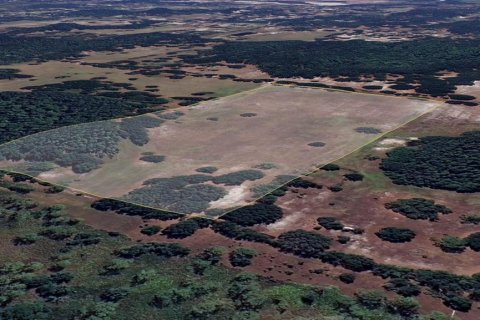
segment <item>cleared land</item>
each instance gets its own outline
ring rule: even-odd
[[[120,198],[139,204],[185,213],[203,213],[218,214],[228,209],[246,204],[253,199],[273,190],[289,180],[339,158],[435,107],[437,103],[429,101],[314,89],[279,86],[265,86],[259,89],[189,107],[179,108],[175,112],[154,114],[118,121],[102,122],[62,128],[30,136],[2,146],[0,151],[10,161],[2,161],[2,168],[31,174],[35,170],[40,179],[104,197]],[[60,154],[56,160],[42,154],[53,145],[69,155]],[[153,156],[154,161],[142,160],[146,156]]]

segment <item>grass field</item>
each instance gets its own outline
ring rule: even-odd
[[[176,178],[181,176],[198,174],[197,169],[210,166],[218,169],[209,179],[228,174],[242,174],[247,170],[253,171],[257,178],[240,177],[240,182],[214,182],[227,194],[209,201],[209,207],[224,210],[246,204],[262,193],[268,193],[287,181],[279,182],[276,178],[287,175],[293,178],[312,171],[319,166],[334,161],[435,107],[437,103],[419,100],[314,89],[267,85],[261,88],[188,107],[176,109],[184,114],[177,119],[166,121],[157,127],[148,129],[149,142],[142,146],[135,145],[127,140],[120,140],[120,152],[93,171],[77,174],[68,168],[57,168],[40,174],[38,178],[104,197],[122,197],[132,191],[141,188],[146,180],[153,178]],[[165,156],[164,162],[152,163],[139,160],[145,152]],[[27,138],[34,142],[39,137],[47,138],[51,135],[71,134],[67,127]],[[2,166],[21,172],[26,164],[4,162]],[[139,201],[136,197],[128,199],[141,204],[159,207],[157,203],[143,198]],[[207,181],[201,181],[202,186],[213,184]],[[269,164],[268,168],[257,169],[263,164]],[[185,209],[182,213],[198,212]],[[168,199],[164,203],[171,209]]]

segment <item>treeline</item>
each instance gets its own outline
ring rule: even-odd
[[[93,78],[89,80],[79,80],[65,81],[61,83],[55,83],[36,86],[30,86],[22,88],[36,92],[41,91],[57,93],[60,92],[71,92],[90,95],[101,96],[123,100],[134,103],[144,104],[152,106],[164,104],[168,102],[168,100],[148,92],[137,91],[131,83],[119,83],[108,81],[102,81],[98,78]],[[127,92],[120,92],[121,89],[128,90]]]
[[[6,34],[0,34],[0,65],[34,61],[61,60],[67,58],[81,56],[83,51],[114,51],[123,48],[132,48],[136,46],[150,46],[164,44],[192,44],[200,45],[206,42],[204,39],[194,34],[175,34],[156,32],[151,33],[142,33],[126,35],[94,36],[89,35],[61,37],[31,36],[13,36]]]
[[[104,97],[87,95],[82,95],[68,92],[48,91],[36,91],[32,92],[0,92],[0,111],[2,115],[0,122],[0,143],[4,143],[16,139],[32,134],[64,126],[108,119],[132,115],[140,113],[145,113],[151,110],[149,105],[140,103]]]
[[[34,76],[29,75],[21,74],[19,69],[13,69],[7,68],[9,69],[0,69],[0,80],[9,80],[23,78],[31,78]]]
[[[381,162],[381,167],[385,174],[396,184],[441,189],[467,193],[480,191],[480,131],[466,132],[460,136],[456,137],[433,136],[420,138],[419,140],[410,142],[408,146],[394,149],[388,153],[386,158]]]
[[[310,42],[300,41],[237,42],[229,42],[216,46],[212,49],[204,51],[198,56],[189,56],[183,57],[187,62],[198,63],[213,63],[223,61],[231,63],[247,63],[254,64],[272,76],[284,78],[298,77],[311,78],[319,76],[346,77],[351,80],[358,80],[361,75],[372,75],[379,80],[384,80],[387,74],[397,74],[406,76],[399,83],[412,83],[417,82],[421,85],[414,89],[419,93],[425,93],[437,96],[443,96],[452,92],[456,85],[465,84],[472,84],[474,80],[480,80],[480,73],[477,69],[480,62],[480,40],[474,39],[461,39],[457,40],[433,38],[427,38],[418,40],[399,42],[375,42],[358,40],[348,41],[334,41],[318,40]],[[441,70],[451,70],[460,74],[456,77],[443,80],[435,77]]]

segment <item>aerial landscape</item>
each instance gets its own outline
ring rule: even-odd
[[[480,1],[474,0],[73,0],[0,0],[0,320],[210,319],[447,320],[480,320]]]

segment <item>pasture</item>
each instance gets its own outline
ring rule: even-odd
[[[66,127],[30,136],[2,146],[0,153],[24,152],[20,161],[2,161],[2,168],[28,173],[28,168],[34,167],[40,179],[104,197],[118,198],[135,203],[183,213],[197,213],[218,214],[246,204],[289,181],[346,155],[436,107],[438,103],[422,100],[318,89],[267,85],[260,88],[164,113],[159,113],[113,121],[99,122],[72,127]],[[42,143],[53,144],[84,162],[70,167],[71,159],[54,160],[41,157]],[[146,161],[146,156],[156,156],[160,161]],[[77,146],[76,141],[85,141],[85,145]],[[144,130],[143,136],[138,130]]]

